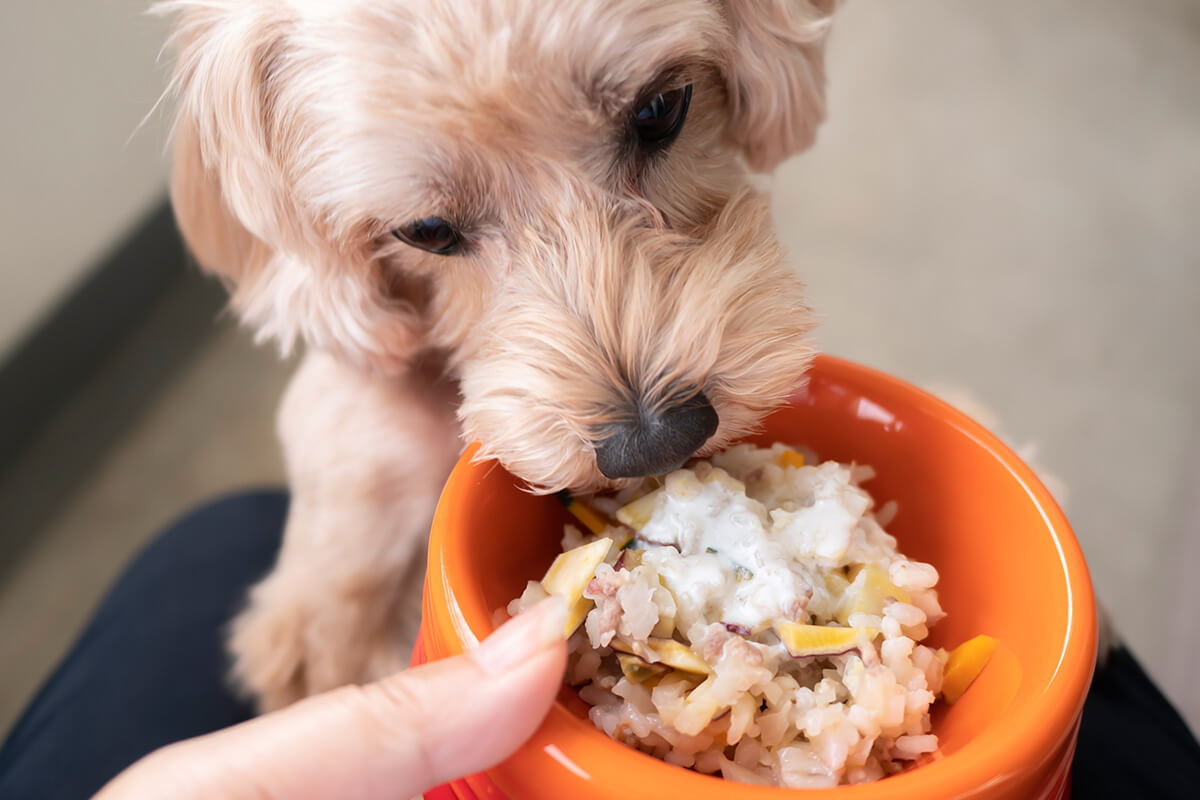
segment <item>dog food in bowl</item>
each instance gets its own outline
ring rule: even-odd
[[[590,721],[609,736],[673,764],[743,782],[809,788],[868,782],[891,775],[938,747],[929,709],[941,692],[955,700],[986,663],[993,642],[982,636],[950,654],[921,644],[943,613],[937,598],[935,567],[905,558],[884,527],[893,509],[878,508],[862,486],[874,473],[866,467],[806,458],[800,450],[777,443],[768,449],[745,444],[608,497],[565,501],[588,532],[567,525],[561,554],[540,582],[532,581],[507,610],[515,614],[553,592],[568,601],[569,661],[567,679],[590,706]]]

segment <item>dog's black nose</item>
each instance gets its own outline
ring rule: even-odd
[[[718,415],[703,393],[698,393],[687,400],[655,412],[642,412],[632,421],[613,426],[608,436],[595,446],[598,469],[609,479],[640,477],[665,474],[682,466],[717,430],[719,421]]]

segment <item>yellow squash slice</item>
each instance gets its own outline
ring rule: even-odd
[[[851,583],[841,572],[834,571],[826,574],[824,580],[827,590],[833,595],[840,598]]]
[[[663,639],[670,639],[675,629],[678,607],[673,595],[671,595],[672,599],[671,607],[665,610],[660,607],[658,620],[651,632],[651,636]],[[664,591],[670,594],[670,590],[663,587]]]
[[[890,599],[906,603],[910,602],[910,595],[905,591],[891,582],[886,571],[873,563],[855,567],[850,573],[851,583],[842,591],[842,599],[835,618],[846,625],[850,616],[855,613],[878,615],[883,613],[886,602]]]
[[[594,606],[594,602],[581,596],[575,602],[571,603],[568,607],[564,629],[564,637],[569,638],[579,627],[584,621],[587,615]]]
[[[964,642],[951,651],[945,666],[942,690],[942,695],[946,702],[952,704],[960,698],[983,670],[992,657],[997,645],[997,640],[987,635],[979,635]]]
[[[618,653],[617,658],[622,672],[627,679],[634,683],[643,684],[667,672],[669,668],[664,665],[650,663],[633,654]]]
[[[617,520],[639,532],[648,523],[657,502],[662,493],[662,489],[657,489],[633,501],[619,509],[616,513]]]
[[[873,639],[877,632],[864,628],[825,626],[802,624],[780,619],[773,626],[775,631],[788,651],[793,657],[828,656],[843,654],[857,647],[861,638]]]
[[[660,662],[670,667],[686,672],[701,674],[707,674],[711,672],[710,666],[699,656],[687,646],[673,639],[664,639],[651,637],[647,640],[647,644],[653,654],[657,656]]]
[[[644,553],[643,551],[629,548],[622,551],[618,558],[617,564],[623,569],[631,571],[635,569],[641,564]]]
[[[782,468],[794,467],[797,468],[802,467],[806,464],[803,455],[793,450],[787,449],[776,456],[775,463]]]
[[[547,593],[563,597],[568,608],[565,636],[570,636],[580,624],[594,603],[583,597],[583,593],[595,574],[595,570],[604,560],[613,544],[612,539],[600,538],[593,542],[574,548],[559,555],[547,571],[541,583]]]
[[[713,695],[712,687],[715,682],[715,676],[709,675],[701,684],[691,691],[685,699],[683,708],[671,724],[682,733],[689,735],[698,735],[714,719],[724,706],[716,701]]]
[[[621,639],[614,638],[610,644],[613,649],[619,652],[633,655],[653,664],[661,664],[683,672],[698,674],[711,674],[711,668],[705,661],[687,646],[673,639],[649,637],[645,644],[628,642]]]

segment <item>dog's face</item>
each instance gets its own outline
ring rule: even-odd
[[[201,262],[229,278],[242,316],[287,348],[301,339],[382,372],[401,372],[425,351],[443,353],[460,381],[464,435],[535,487],[589,489],[669,468],[730,443],[797,387],[813,353],[806,336],[812,323],[802,284],[782,256],[763,198],[749,186],[748,168],[766,169],[809,144],[823,114],[821,53],[831,4],[788,0],[489,0],[318,2],[314,0],[181,0],[164,6],[179,13],[177,87],[181,93],[173,195],[182,229]]]

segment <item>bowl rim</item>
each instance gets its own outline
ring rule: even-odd
[[[818,354],[808,374],[866,390],[876,399],[903,399],[903,404],[936,417],[967,437],[1004,468],[1035,507],[1055,545],[1067,590],[1067,626],[1060,648],[1058,664],[1041,691],[1040,699],[1012,720],[1003,737],[972,741],[953,754],[875,783],[804,791],[816,798],[830,797],[842,800],[876,800],[900,796],[940,796],[964,794],[980,788],[979,777],[988,776],[988,787],[1019,781],[1033,768],[1051,769],[1065,748],[1073,749],[1073,739],[1096,661],[1097,619],[1093,590],[1084,555],[1062,510],[1030,467],[1005,443],[969,416],[923,389],[877,369],[827,354]],[[730,791],[729,781],[677,767],[614,741],[556,700],[538,732],[509,759],[514,766],[540,770],[529,757],[554,747],[564,781],[591,781],[588,772],[570,761],[569,747],[558,748],[559,740],[576,741],[581,737],[605,755],[605,773],[649,775],[652,788],[644,797],[660,797],[665,784],[696,798],[715,798]],[[436,658],[464,652],[495,628],[491,615],[464,609],[462,592],[455,594],[449,573],[458,571],[455,556],[446,552],[461,513],[459,503],[469,502],[470,491],[496,462],[476,459],[477,443],[466,447],[448,480],[436,510],[429,545],[429,578],[427,582],[427,614],[439,605],[447,610],[456,638],[444,635],[428,657]],[[767,799],[780,797],[780,788],[738,784],[738,797]],[[643,796],[629,783],[623,783],[624,794],[632,799]],[[436,566],[442,579],[434,579]]]

